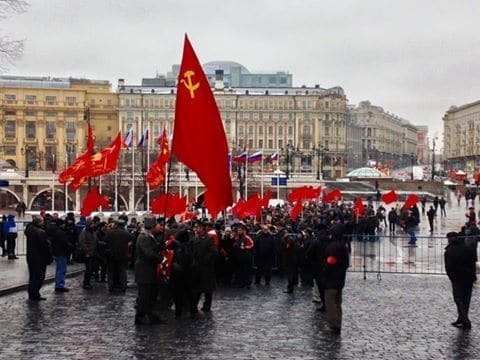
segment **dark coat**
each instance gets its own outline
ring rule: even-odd
[[[135,251],[136,255],[135,268],[135,277],[137,284],[153,284],[157,282],[156,278],[157,264],[161,262],[163,258],[159,253],[158,246],[154,236],[150,233],[141,233],[137,238]]]
[[[107,259],[115,261],[127,260],[128,250],[128,244],[134,240],[134,236],[125,229],[119,228],[107,231],[104,240],[105,241],[106,255]]]
[[[270,232],[266,233],[261,230],[257,235],[255,239],[255,245],[254,250],[255,258],[263,260],[268,260],[273,261],[275,254],[275,241],[274,237]]]
[[[28,266],[30,269],[35,271],[38,270],[42,271],[46,266],[52,262],[52,257],[50,249],[50,245],[47,239],[47,235],[44,229],[32,224],[28,224],[25,230],[25,235],[27,239],[27,251],[26,258]]]
[[[52,231],[52,237],[51,235],[52,243],[52,252],[53,256],[58,257],[67,257],[71,250],[71,246],[68,240],[68,237],[66,233],[62,228],[56,227],[54,231]]]
[[[445,251],[444,255],[446,272],[449,278],[453,282],[458,282],[466,284],[472,284],[475,279],[475,252],[473,248],[466,245],[463,238],[457,238],[445,248]]]
[[[349,262],[349,256],[348,249],[345,243],[341,240],[334,238],[327,245],[325,249],[325,289],[343,289],[345,282],[346,274]],[[336,261],[333,263],[329,263],[329,257],[333,257]]]
[[[83,250],[84,250],[86,258],[87,257],[94,257],[98,256],[97,241],[97,237],[95,231],[93,231],[87,228],[86,228],[80,233],[78,241],[78,247]]]
[[[213,292],[216,288],[216,283],[215,264],[218,253],[213,243],[212,239],[209,238],[207,234],[205,234],[199,237],[196,235],[192,241],[192,271],[193,291],[198,292]]]

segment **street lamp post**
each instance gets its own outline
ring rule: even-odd
[[[25,156],[25,178],[28,178],[29,176],[29,147],[27,143],[25,146],[24,154]]]
[[[324,176],[324,154],[329,150],[323,145],[319,145],[316,150],[317,160],[317,174],[316,179],[319,180],[323,180]]]
[[[436,146],[435,139],[437,138],[433,138],[432,155],[432,167],[431,176],[431,180],[434,181],[435,163],[435,144]]]
[[[290,167],[289,169],[290,163],[290,144],[287,144],[286,149],[286,178],[288,179],[290,176]]]
[[[415,158],[413,153],[411,153],[411,180],[415,179],[414,178],[414,173],[413,175],[414,167],[414,160]]]

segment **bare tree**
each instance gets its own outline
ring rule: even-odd
[[[0,34],[0,70],[4,71],[11,65],[17,61],[22,56],[24,48],[24,40],[13,39],[8,35],[4,34]],[[28,6],[28,2],[21,0],[0,0],[0,21],[11,16],[25,12]]]

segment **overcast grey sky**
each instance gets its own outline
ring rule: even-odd
[[[128,84],[139,84],[142,78],[164,73],[181,60],[184,32],[188,34],[201,62],[217,60],[232,60],[241,63],[251,71],[284,70],[293,74],[294,85],[310,85],[319,84],[323,87],[343,86],[351,105],[365,99],[417,125],[424,124],[430,126],[430,135],[441,135],[443,131],[442,116],[451,105],[460,105],[480,99],[480,2],[473,0],[404,0],[400,1],[380,0],[266,0],[244,1],[222,0],[27,0],[31,5],[26,13],[1,22],[1,31],[26,40],[25,52],[22,60],[9,70],[9,74],[24,75],[69,76],[111,80],[114,89],[118,78],[125,78]]]

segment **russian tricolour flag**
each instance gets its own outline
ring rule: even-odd
[[[254,162],[261,161],[263,157],[263,153],[260,151],[261,152],[256,152],[249,156],[248,160],[250,161],[248,162]]]
[[[137,147],[142,147],[146,144],[148,143],[149,135],[149,131],[147,128],[142,135],[140,141],[138,143]]]
[[[133,127],[130,127],[130,128],[127,133],[124,139],[124,145],[128,148],[132,146],[133,142]]]
[[[273,153],[270,157],[270,161],[278,161],[279,157],[279,156],[278,152]]]
[[[245,151],[243,152],[239,155],[233,158],[233,161],[236,162],[245,162],[248,157],[248,153],[249,152]]]

